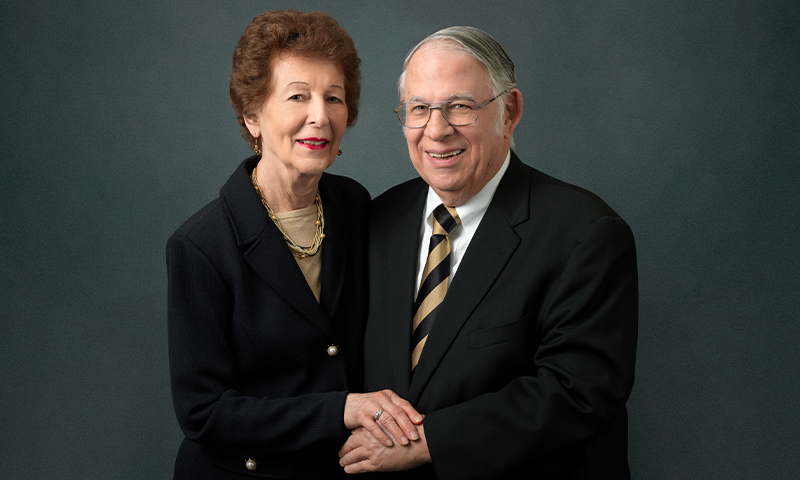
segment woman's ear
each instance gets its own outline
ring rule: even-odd
[[[258,138],[260,135],[260,125],[255,115],[249,114],[244,114],[243,119],[244,123],[250,133],[254,138]]]

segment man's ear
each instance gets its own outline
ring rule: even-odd
[[[509,91],[505,96],[505,116],[503,128],[504,137],[509,139],[513,135],[513,131],[520,121],[521,119],[523,108],[523,98],[521,92],[515,88]]]

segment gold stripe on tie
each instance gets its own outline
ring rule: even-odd
[[[415,347],[413,351],[411,356],[412,368],[412,372],[418,363],[422,350],[423,349],[427,339],[426,335]]]
[[[429,248],[429,252],[423,272],[422,278],[414,308],[411,345],[412,349],[411,358],[412,373],[417,365],[439,307],[445,297],[449,283],[451,246],[448,234],[461,222],[455,209],[440,204],[433,212],[433,225]]]
[[[447,291],[448,286],[447,282],[442,282],[426,297],[420,305],[414,318],[413,328],[412,332],[416,330],[420,322],[430,314],[443,300]]]

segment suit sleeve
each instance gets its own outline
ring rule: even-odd
[[[207,256],[186,236],[172,236],[167,244],[168,290],[168,323],[170,368],[174,407],[183,433],[191,440],[232,453],[269,451],[275,453],[294,451],[321,440],[334,440],[339,444],[345,440],[348,432],[342,423],[346,392],[330,392],[307,394],[289,398],[249,397],[236,389],[237,372],[231,338],[233,299],[228,285]]]
[[[482,395],[460,404],[429,413],[425,420],[426,436],[434,467],[439,478],[478,478],[486,472],[495,472],[499,478],[536,458],[546,458],[595,439],[609,430],[615,419],[624,414],[625,404],[633,385],[636,349],[638,306],[636,258],[633,236],[625,222],[617,217],[603,217],[588,226],[570,254],[557,285],[548,297],[541,319],[541,332],[538,344],[529,346],[536,351],[530,376],[517,377],[499,391]]]

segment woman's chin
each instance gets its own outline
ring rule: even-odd
[[[306,177],[316,177],[321,176],[323,172],[329,168],[333,163],[334,159],[330,159],[322,162],[304,162],[300,164],[295,164],[296,170],[301,176]]]
[[[319,176],[334,163],[337,155],[330,155],[329,152],[325,155],[296,155],[289,159],[262,157],[262,162],[273,163],[273,166],[284,170],[290,172],[295,172],[295,174],[302,177],[313,176]]]

